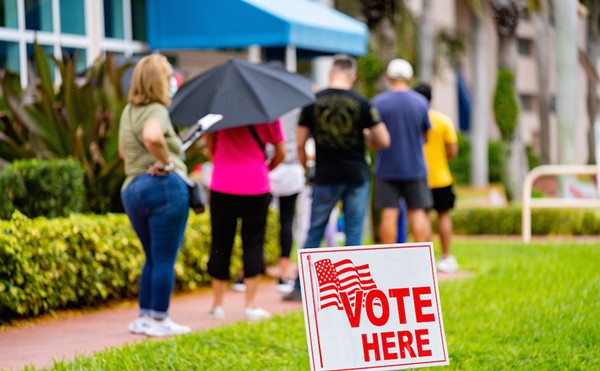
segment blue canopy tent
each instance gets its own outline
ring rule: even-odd
[[[182,0],[178,1],[166,0],[154,0],[147,3],[148,27],[148,42],[151,49],[157,50],[241,48],[256,45],[263,47],[287,47],[286,56],[295,58],[296,49],[308,50],[325,54],[344,53],[357,56],[364,55],[367,47],[368,31],[365,24],[336,10],[310,0]]]

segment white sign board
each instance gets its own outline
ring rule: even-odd
[[[380,245],[334,248],[302,249],[298,251],[300,280],[302,284],[303,306],[311,370],[393,370],[446,365],[449,361],[444,332],[432,243],[409,244]]]

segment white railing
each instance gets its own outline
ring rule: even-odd
[[[600,208],[600,199],[584,198],[531,198],[533,182],[538,178],[547,175],[596,175],[599,173],[597,165],[542,165],[533,169],[528,173],[524,182],[523,193],[522,216],[522,237],[524,242],[530,242],[531,238],[531,208]]]

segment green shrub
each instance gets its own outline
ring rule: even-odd
[[[458,138],[459,151],[458,156],[449,161],[450,168],[456,184],[468,184],[470,181],[471,167],[471,150],[468,138],[459,133]],[[500,141],[488,141],[488,178],[489,182],[494,183],[499,182],[502,166],[502,157],[500,153]]]
[[[124,214],[90,215],[74,214],[69,217],[48,219],[43,217],[31,219],[16,211],[11,220],[0,222],[0,323],[14,318],[34,316],[60,309],[100,305],[110,300],[129,299],[137,297],[138,283],[144,258],[139,241]],[[210,278],[206,270],[210,247],[210,230],[209,217],[207,213],[199,215],[191,214],[184,242],[175,266],[177,291],[186,291],[210,284]],[[516,207],[506,208],[492,208],[460,209],[453,212],[454,229],[457,234],[482,234],[517,235],[521,233],[521,210]],[[534,209],[532,215],[532,234],[537,235],[561,234],[568,235],[600,235],[600,213],[587,210],[556,210]],[[269,212],[265,248],[265,261],[267,265],[276,265],[279,255],[277,216],[275,212]],[[230,273],[233,278],[242,267],[241,256],[241,245],[238,234],[235,244]]]
[[[512,70],[499,69],[497,75],[497,83],[494,97],[493,106],[494,117],[500,131],[501,136],[504,141],[509,142],[517,125],[519,112],[519,107],[516,98],[514,88],[514,74]]]
[[[0,189],[5,196],[6,201],[0,208],[0,218],[9,218],[13,211],[17,210],[30,217],[44,216],[51,217],[66,216],[73,212],[81,212],[83,203],[85,191],[84,180],[84,172],[82,167],[78,162],[68,159],[42,160],[31,159],[16,161],[5,168],[0,174]]]
[[[0,221],[0,322],[13,318],[34,316],[60,309],[99,305],[109,300],[135,298],[138,291],[138,282],[144,258],[139,241],[124,214],[90,215],[74,214],[67,218],[42,218],[30,219],[17,211],[9,221]],[[210,230],[207,213],[200,215],[191,214],[184,243],[175,266],[176,276],[176,290],[185,291],[211,283],[206,269],[210,248]],[[275,264],[279,256],[279,246],[277,240],[277,219],[273,212],[269,214],[265,250],[265,262],[269,265]],[[241,268],[241,247],[238,239],[234,248],[231,268],[232,276]]]
[[[521,222],[522,211],[520,207],[510,207],[506,208],[488,208],[456,209],[452,213],[454,232],[458,234],[473,234],[518,235],[522,233]],[[593,235],[600,234],[600,213],[596,211],[573,209],[533,209],[531,215],[532,225],[532,235]]]
[[[358,72],[360,88],[361,92],[366,96],[370,98],[375,96],[377,92],[376,84],[380,77],[383,69],[379,60],[371,51],[370,52],[358,60]]]
[[[36,40],[33,45],[35,73],[30,75],[30,85],[24,89],[20,85],[19,74],[4,70],[0,75],[0,110],[3,114],[0,120],[0,162],[10,162],[26,158],[73,158],[83,166],[85,174],[86,210],[96,213],[122,211],[119,191],[124,178],[123,164],[118,155],[118,126],[121,113],[126,103],[126,98],[121,85],[121,79],[128,65],[119,67],[111,53],[99,59],[86,71],[85,76],[76,76],[77,56],[63,61],[45,53],[44,49]],[[60,75],[60,84],[53,81],[52,72],[55,68]]]
[[[502,172],[504,157],[502,156],[501,149],[502,145],[500,141],[493,140],[488,142],[488,171],[489,173],[488,178],[490,183],[496,183],[500,181]]]

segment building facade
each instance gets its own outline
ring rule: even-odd
[[[69,58],[76,54],[78,70],[83,71],[99,56],[107,52],[128,57],[148,52],[148,4],[156,6],[162,2],[152,3],[143,0],[0,0],[0,68],[5,68],[18,72],[23,86],[27,85],[33,57],[33,44],[36,39],[48,54],[60,59]],[[521,107],[520,127],[523,140],[535,149],[539,149],[539,120],[537,111],[538,91],[536,76],[535,48],[547,48],[552,72],[549,76],[551,101],[555,103],[556,80],[555,35],[551,26],[549,45],[536,44],[534,27],[529,19],[522,18],[517,31],[518,43],[518,57],[516,65],[516,85]],[[473,86],[474,74],[472,70],[474,53],[470,39],[473,32],[471,11],[464,0],[430,0],[432,17],[436,30],[456,31],[465,37],[466,50],[461,60],[461,71],[467,86]],[[195,75],[230,58],[249,58],[245,48],[230,49],[226,51],[206,50],[199,48],[183,48],[187,50],[164,50],[176,59],[178,68],[188,77]],[[459,122],[459,101],[457,74],[453,67],[442,61],[433,82],[434,89],[433,106],[451,117],[455,123]],[[497,66],[497,39],[491,11],[486,4],[482,12],[482,28],[485,35],[488,97],[491,103],[493,96]],[[587,147],[588,123],[586,109],[586,77],[584,69],[580,68],[578,75],[579,92],[576,134],[577,162],[582,163],[587,159]],[[555,104],[551,104],[551,158],[554,163],[558,158],[558,131],[554,111]],[[487,120],[488,132],[491,138],[499,137],[490,102]],[[585,50],[585,15],[580,13],[578,46]],[[406,0],[417,18],[422,14],[423,0]],[[173,22],[172,15],[183,10],[171,9],[168,22]],[[267,2],[255,0],[247,0],[251,3],[262,4]],[[185,8],[187,3],[183,0],[178,6]],[[329,0],[319,0],[326,5],[331,5]],[[317,81],[321,79],[313,72],[313,78]],[[187,6],[199,6],[193,2]],[[55,75],[55,81],[61,77]]]
[[[520,18],[517,33],[517,56],[515,76],[515,82],[520,108],[519,125],[524,142],[532,147],[535,153],[539,153],[540,146],[539,139],[540,123],[538,112],[538,95],[537,67],[535,48],[545,48],[549,58],[550,72],[548,76],[550,95],[550,119],[551,163],[558,162],[558,127],[556,117],[557,70],[556,63],[556,35],[551,14],[548,43],[544,44],[536,42],[535,28],[531,19],[526,13]],[[472,87],[474,82],[473,60],[474,54],[472,39],[474,30],[471,10],[465,0],[430,0],[432,16],[436,31],[447,30],[451,32],[455,31],[462,37],[466,47],[460,63],[460,71],[466,81],[467,86]],[[488,1],[483,1],[481,19],[485,40],[486,75],[488,79],[486,83],[488,90],[486,97],[489,101],[489,110],[486,121],[490,138],[499,139],[499,131],[494,119],[492,102],[495,88],[498,56],[498,40],[491,9]],[[456,70],[447,64],[441,63],[442,68],[439,69],[433,82],[434,94],[432,105],[437,109],[449,115],[458,126],[459,111]],[[577,82],[578,89],[577,126],[573,128],[575,135],[577,152],[575,156],[577,163],[585,163],[588,155],[587,138],[589,125],[586,111],[587,79],[584,67],[579,66]],[[580,50],[585,50],[586,20],[585,9],[580,8],[578,20],[578,39],[574,40]],[[408,0],[416,18],[423,13],[423,0]]]
[[[0,2],[0,68],[7,68],[20,74],[22,85],[27,85],[29,77],[28,73],[33,55],[33,44],[36,39],[48,54],[61,59],[77,55],[77,70],[82,71],[104,52],[111,52],[128,57],[146,51],[146,0],[5,0]]]

